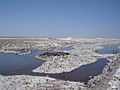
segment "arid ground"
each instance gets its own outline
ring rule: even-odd
[[[29,55],[34,51],[42,50],[53,51],[51,52],[46,52],[41,54],[41,53],[34,56],[36,58],[44,61],[44,63],[31,71],[33,73],[38,73],[35,75],[30,74],[12,75],[0,73],[0,90],[120,90],[120,43],[120,39],[104,38],[70,38],[72,37],[66,38],[47,38],[19,37],[1,37],[0,40],[0,54],[21,55],[21,57],[25,55]],[[53,78],[55,77],[50,75],[59,75],[60,73],[64,73],[71,72],[80,67],[84,65],[84,66],[95,62],[99,59],[103,59],[101,58],[105,58],[109,61],[100,74],[98,75],[91,76],[91,77],[87,82],[75,81],[70,79],[65,79],[65,80],[58,78]],[[118,52],[117,50],[112,50],[113,53],[99,53],[98,54],[99,50],[109,47],[108,45],[118,45],[115,47],[119,48]],[[44,74],[46,75],[39,75],[39,73]],[[62,49],[64,48],[68,48],[68,50],[66,49]],[[2,60],[1,57],[0,60]],[[93,70],[94,72],[94,67]],[[80,78],[82,77],[77,77]]]

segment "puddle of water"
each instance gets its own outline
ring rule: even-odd
[[[95,44],[95,42],[83,42],[84,45],[88,44],[87,45],[91,44]]]
[[[120,46],[120,45],[114,45],[111,44],[107,45],[103,45],[106,47],[102,49],[97,51],[98,54],[113,54],[113,50],[118,51],[117,53],[120,53],[120,49],[116,46]],[[114,52],[114,54],[115,54],[115,53]]]
[[[23,73],[27,71],[30,71],[38,67],[38,66],[42,65],[42,64],[44,61],[28,55],[22,55],[24,56],[19,55],[9,54],[0,54],[0,73],[16,73],[20,72],[18,73]]]
[[[30,72],[34,69],[40,66],[44,63],[44,61],[36,58],[35,56],[39,54],[41,54],[47,52],[52,52],[49,50],[34,50],[36,51],[32,51],[32,54],[26,55],[22,55],[8,54],[0,54],[0,73],[3,74],[18,74],[22,73],[23,74],[27,72]]]
[[[95,62],[85,65],[82,66],[70,72],[68,72],[57,74],[49,74],[49,76],[55,78],[64,80],[75,81],[86,82],[91,78],[89,77],[93,76],[91,77],[96,76],[100,74],[101,74],[104,68],[107,64],[109,61],[105,58],[101,58],[103,59],[99,59]]]
[[[59,49],[56,51],[65,51],[72,50],[73,49],[73,45],[71,46]]]
[[[15,74],[22,74],[29,73],[34,69],[40,66],[44,63],[44,61],[39,59],[35,58],[36,55],[42,54],[46,52],[54,52],[51,50],[35,50],[33,51],[32,52],[32,53],[28,55],[22,55],[8,54],[0,54],[0,74],[12,75]],[[61,50],[68,50],[72,48],[70,47],[66,47],[68,48],[64,48]],[[22,53],[26,53],[29,51],[22,51]]]
[[[78,68],[73,70],[74,71],[68,72],[67,72],[55,74],[42,73],[32,72],[30,71],[34,68],[27,70],[23,71],[25,70],[21,71],[23,72],[19,71],[17,73],[17,70],[11,71],[13,72],[9,71],[11,72],[7,72],[1,73],[0,71],[0,74],[5,75],[21,75],[25,74],[23,75],[39,76],[47,76],[58,79],[65,80],[80,82],[84,82],[84,83],[88,82],[88,80],[92,79],[90,78],[96,76],[102,73],[102,72],[104,68],[107,64],[109,61],[105,58],[101,59],[99,59],[95,62],[85,65],[82,66]]]
[[[106,58],[100,59],[99,59],[95,62],[85,65],[82,66],[70,72],[68,72],[56,74],[39,73],[32,72],[32,70],[43,64],[44,62],[45,61],[35,58],[35,55],[41,54],[47,52],[54,52],[52,51],[46,50],[42,50],[40,51],[33,51],[31,55],[23,55],[23,56],[11,54],[0,54],[0,74],[5,75],[24,75],[22,74],[26,75],[39,76],[44,76],[48,75],[50,77],[58,79],[73,81],[87,82],[90,78],[91,76],[95,76],[101,74],[104,68],[107,64],[109,62]],[[65,50],[64,48],[63,50]]]
[[[29,55],[36,57],[34,56],[38,55],[43,54],[43,53],[48,52],[55,52],[52,50],[36,50],[31,52],[33,53]]]

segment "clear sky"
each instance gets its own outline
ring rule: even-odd
[[[0,0],[0,36],[34,36],[55,37],[66,37],[70,36],[77,37],[96,37],[115,38],[120,38],[120,0]]]

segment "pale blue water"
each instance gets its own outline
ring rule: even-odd
[[[102,54],[113,54],[113,50],[119,51],[116,53],[120,53],[120,49],[116,46],[120,46],[119,44],[116,45],[110,44],[106,45],[103,45],[106,47],[102,49],[97,51],[97,53]]]
[[[60,51],[58,50],[63,51],[72,50],[73,48],[72,44],[71,46],[59,49],[56,51]]]

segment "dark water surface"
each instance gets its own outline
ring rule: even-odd
[[[7,74],[11,73],[9,74],[14,73],[24,73],[29,71],[29,72],[34,69],[43,64],[44,62],[45,61],[35,58],[36,57],[32,55],[35,53],[33,51],[33,54],[29,55],[22,55],[8,54],[0,54],[0,73],[2,74],[7,73]],[[42,54],[44,51],[41,51]]]
[[[107,64],[109,61],[105,58],[101,58],[103,59],[98,59],[97,61],[86,65],[80,66],[80,67],[76,69],[71,71],[72,72],[66,72],[58,74],[49,74],[49,76],[55,78],[64,80],[77,81],[83,82],[87,82],[90,78],[91,77],[101,74],[104,68]]]
[[[72,72],[67,72],[56,74],[39,73],[32,72],[33,69],[35,69],[44,63],[44,61],[39,59],[35,58],[35,55],[41,54],[47,52],[54,52],[51,50],[43,50],[39,51],[32,51],[32,54],[28,55],[24,55],[20,56],[22,55],[6,54],[0,54],[0,74],[5,75],[24,75],[22,74],[26,75],[39,76],[46,76],[46,75],[50,77],[52,77],[58,79],[74,81],[87,82],[91,77],[101,74],[104,68],[107,64],[109,61],[105,58],[99,59],[95,62],[85,65],[78,67],[80,68],[75,68],[77,69],[70,71]],[[104,53],[104,52],[109,54],[111,51],[112,50],[116,48],[117,47],[113,48],[111,45],[111,48],[105,48],[101,51],[99,52],[98,50],[98,53]],[[68,47],[67,49],[65,48],[65,50],[72,50],[70,49],[73,47]],[[64,50],[64,49],[62,49],[60,50]]]
[[[44,61],[36,58],[35,56],[41,54],[45,53],[46,52],[55,52],[52,50],[35,50],[29,55],[23,55],[9,54],[0,54],[0,74],[8,75],[21,74],[29,73],[34,69],[35,69],[40,66],[44,63]],[[64,48],[60,49],[62,50],[71,50],[72,48],[72,46]],[[26,53],[29,51],[22,51],[22,53]]]

